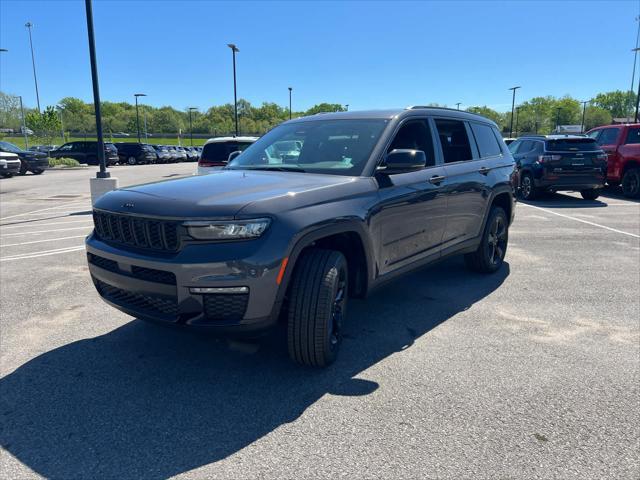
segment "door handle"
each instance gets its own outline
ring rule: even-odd
[[[486,167],[482,166],[478,171],[479,173],[483,175],[487,175],[490,171],[490,169]]]
[[[436,185],[440,184],[441,182],[445,180],[446,177],[445,176],[435,175],[431,177],[430,176],[429,181],[430,183]]]

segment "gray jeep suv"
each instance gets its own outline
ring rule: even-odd
[[[403,110],[320,114],[285,122],[262,137],[240,154],[232,153],[227,167],[210,174],[129,187],[111,192],[98,199],[93,212],[95,228],[86,241],[90,273],[97,290],[107,303],[137,318],[203,328],[229,335],[240,333],[255,334],[280,320],[287,322],[289,353],[293,360],[307,365],[324,366],[336,359],[349,297],[363,297],[383,283],[403,273],[453,254],[463,254],[470,269],[491,274],[502,266],[514,211],[514,162],[494,123],[478,115],[441,108],[411,107]],[[286,141],[300,146],[295,156],[276,147]]]

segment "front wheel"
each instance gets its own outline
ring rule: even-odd
[[[476,251],[465,255],[465,262],[468,268],[474,271],[482,273],[492,273],[498,270],[502,265],[506,253],[508,242],[508,222],[506,212],[500,207],[492,206],[483,234],[480,245]]]
[[[640,169],[636,168],[632,168],[627,171],[624,175],[622,181],[622,191],[625,196],[631,198],[636,198],[640,197]]]
[[[347,262],[342,253],[333,250],[309,249],[302,253],[296,265],[291,282],[288,307],[288,349],[291,359],[300,364],[318,367],[327,366],[335,360],[342,338],[342,327],[345,316],[348,296],[348,277]]]
[[[32,170],[32,172],[34,175],[39,175],[43,173],[45,171],[42,169],[36,169]]]
[[[600,191],[597,189],[587,189],[585,190],[581,190],[580,192],[583,199],[588,200],[596,200],[600,195]]]
[[[130,165],[136,165],[137,163],[136,157],[132,156],[131,156],[127,158],[127,163]]]

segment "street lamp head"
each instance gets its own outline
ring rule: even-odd
[[[189,112],[190,111],[197,110],[199,109],[196,107],[188,107]]]
[[[508,89],[511,90],[515,91],[517,89],[521,88],[521,86],[515,86]]]
[[[28,28],[32,28],[33,26],[34,25],[30,22],[26,22],[28,23],[25,23],[25,27]]]
[[[292,90],[292,87],[288,87],[288,89],[291,93]]]
[[[0,52],[8,52],[8,50],[3,48],[0,48]]]
[[[235,44],[229,43],[231,44],[227,44],[228,47],[232,49],[233,52],[239,52],[239,50]]]
[[[137,97],[142,97],[147,96],[146,94],[142,93],[135,93],[134,96]]]

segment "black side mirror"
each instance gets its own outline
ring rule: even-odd
[[[390,174],[403,173],[421,169],[426,166],[426,156],[425,152],[421,150],[405,149],[394,149],[386,155],[384,163],[381,169],[380,168],[381,173]]]
[[[235,159],[237,157],[243,152],[239,151],[234,151],[229,154],[227,162],[228,163]]]

